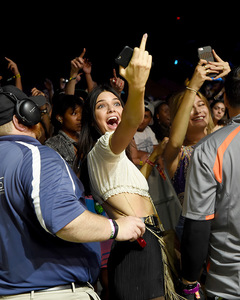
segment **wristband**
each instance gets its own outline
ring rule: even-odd
[[[165,181],[166,180],[166,176],[165,176],[164,172],[158,164],[156,167],[156,168],[158,171],[160,175],[163,179]]]
[[[146,163],[152,166],[153,167],[155,167],[155,163],[151,161],[148,159],[146,159]]]
[[[199,292],[200,287],[200,283],[198,282],[195,283],[197,284],[184,285],[183,292],[187,295],[189,295],[194,294]]]
[[[69,81],[74,80],[78,77],[71,77],[70,76]]]
[[[21,78],[21,76],[19,72],[17,75],[13,76],[13,78]]]
[[[109,221],[111,225],[111,232],[110,239],[115,239],[117,236],[119,228],[118,225],[115,220],[109,219]]]

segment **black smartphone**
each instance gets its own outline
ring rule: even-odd
[[[127,67],[132,57],[133,53],[133,49],[128,46],[125,46],[123,50],[120,53],[115,60],[115,62],[119,65],[120,65],[125,68]],[[154,66],[154,62],[152,62],[152,67]]]
[[[198,53],[199,59],[203,59],[209,61],[213,61],[211,62],[215,61],[212,51],[212,50],[211,46],[204,46],[206,47],[202,47],[198,48]],[[215,73],[209,73],[208,76],[210,76],[212,78],[216,77],[218,75]]]
[[[213,58],[212,50],[211,46],[204,46],[206,47],[202,47],[198,48],[198,53],[199,59],[204,59],[208,61],[214,61],[214,56]]]
[[[126,68],[128,65],[132,57],[133,53],[133,49],[127,46],[125,46],[123,50],[120,53],[115,60],[115,62],[119,65],[120,65],[124,68]]]

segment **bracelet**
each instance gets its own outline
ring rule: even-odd
[[[158,171],[160,175],[163,179],[165,182],[166,178],[166,177],[163,170],[162,170],[160,166],[154,163],[148,159],[147,158],[146,163],[147,163],[151,166],[153,167],[157,167],[156,168]]]
[[[111,225],[111,232],[110,239],[115,239],[117,236],[119,228],[118,225],[115,220],[109,219],[108,219]]]
[[[140,160],[139,165],[142,166],[143,166],[143,162],[144,161]]]
[[[191,88],[187,86],[186,89],[187,89],[196,93],[197,95],[198,91],[195,89]]]
[[[158,165],[157,164],[156,168],[158,171],[163,180],[166,181],[166,177],[163,169]]]
[[[13,76],[13,78],[21,78],[21,76],[19,72],[17,75]]]
[[[194,294],[198,292],[199,292],[200,287],[200,283],[198,282],[195,283],[197,284],[184,285],[184,287],[183,292],[188,295]]]
[[[146,159],[146,163],[152,166],[153,167],[155,167],[155,163],[151,161],[148,159]]]
[[[70,76],[69,81],[74,80],[78,77],[71,77]]]

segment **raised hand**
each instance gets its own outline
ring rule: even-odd
[[[214,70],[215,70],[219,72],[219,76],[218,74],[214,79],[222,78],[223,77],[227,75],[231,70],[228,62],[223,61],[216,53],[213,49],[212,51],[213,55],[216,61],[214,62],[210,62],[208,63],[212,66],[211,69]]]
[[[19,74],[19,71],[16,63],[10,59],[6,57],[5,58],[8,62],[8,69],[10,69],[15,76]]]
[[[121,94],[121,93],[124,88],[124,80],[120,79],[122,78],[117,77],[116,71],[117,70],[113,69],[113,78],[110,78],[110,85],[119,93],[117,94]]]
[[[125,69],[121,65],[119,71],[119,72],[121,76],[125,78],[128,82],[128,84],[133,86],[135,88],[140,90],[144,89],[149,76],[150,71],[152,63],[152,56],[145,50],[147,38],[147,34],[144,34],[142,38],[141,43],[139,49],[138,47],[134,48],[134,50],[133,55],[129,64]]]
[[[84,58],[83,58],[86,52],[86,51],[85,47],[79,57],[77,57],[71,61],[71,73],[70,71],[71,77],[75,75],[76,75],[76,77],[79,72],[79,70],[83,69],[84,65]]]

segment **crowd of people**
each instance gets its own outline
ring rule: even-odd
[[[51,80],[45,79],[45,90],[41,91],[33,87],[30,96],[25,95],[17,63],[5,57],[12,75],[13,84],[0,84],[0,152],[2,159],[0,167],[0,299],[101,299],[105,300],[190,299],[239,299],[240,233],[238,226],[239,198],[240,192],[237,178],[239,178],[238,154],[239,150],[240,76],[239,68],[232,69],[213,49],[214,63],[200,59],[190,80],[186,80],[184,89],[162,99],[154,99],[145,93],[145,87],[148,80],[152,64],[152,57],[146,50],[147,34],[144,34],[139,47],[135,48],[130,62],[126,68],[119,67],[119,78],[115,69],[108,83],[99,86],[91,76],[92,63],[86,58],[86,49],[70,62],[69,79],[60,78],[59,86],[54,90]],[[81,79],[85,75],[87,89],[81,88]],[[167,239],[171,231],[173,239]]]

